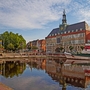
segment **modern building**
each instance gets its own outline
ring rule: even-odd
[[[65,9],[63,13],[62,24],[60,24],[58,28],[53,29],[45,39],[46,39],[46,53],[55,53],[56,48],[58,48],[62,47],[63,49],[63,51],[70,52],[70,50],[71,52],[70,47],[74,47],[72,49],[74,50],[72,50],[74,53],[78,53],[76,52],[80,53],[82,51],[86,44],[90,44],[90,28],[89,26],[85,21],[76,23],[74,24],[68,25],[67,22],[66,18]]]

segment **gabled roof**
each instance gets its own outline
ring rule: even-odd
[[[66,32],[70,31],[71,33],[72,29],[74,33],[76,30],[86,30],[85,26],[86,22],[84,21],[82,22],[81,22],[69,25],[66,26],[65,30],[61,30],[58,28],[53,29],[49,34],[48,36],[53,35],[60,33],[60,34],[64,32],[68,33]]]

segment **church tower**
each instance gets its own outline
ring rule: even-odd
[[[67,25],[66,14],[65,15],[65,10],[64,8],[62,20],[62,24],[59,25],[60,30],[65,30]]]
[[[65,11],[65,10],[64,8],[63,15],[62,24],[67,24],[66,16]]]

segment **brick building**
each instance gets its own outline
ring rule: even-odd
[[[54,50],[59,47],[59,48],[62,47],[63,47],[64,51],[69,52],[70,52],[70,48],[68,47],[72,46],[73,48],[73,52],[75,53],[79,52],[79,54],[82,50],[81,46],[82,47],[85,47],[86,44],[90,44],[90,28],[86,22],[85,21],[76,23],[74,24],[68,25],[67,23],[65,11],[64,9],[63,15],[62,24],[58,26],[60,27],[58,28],[53,29],[45,39],[46,39],[46,53],[53,53],[57,52]]]
[[[46,43],[45,39],[40,39],[42,40],[36,39],[38,40],[34,40],[27,43],[27,47],[30,47],[32,51],[33,46],[34,47],[37,47],[37,51],[41,52],[45,52],[46,50]]]
[[[40,41],[39,39],[38,48],[39,48],[39,52],[46,52],[46,43],[45,39],[41,39]]]

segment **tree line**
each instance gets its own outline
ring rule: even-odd
[[[14,51],[18,50],[23,49],[26,47],[26,41],[23,37],[22,35],[18,35],[18,33],[14,34],[16,33],[5,31],[7,32],[5,32],[2,34],[0,34],[0,40],[2,40],[2,45],[0,45],[0,49],[1,47],[4,48],[6,50],[10,50]]]

